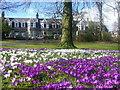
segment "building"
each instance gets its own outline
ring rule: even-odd
[[[114,37],[118,37],[119,35],[118,34],[118,30],[113,30],[115,31],[110,31],[110,32],[113,38]]]
[[[80,14],[76,13],[73,15],[74,22],[75,20],[76,22],[76,26],[78,30],[87,30],[88,29],[88,25],[89,21],[87,12],[81,12]]]
[[[43,19],[39,18],[39,14],[37,12],[36,17],[37,18],[6,18],[5,15],[4,10],[2,13],[2,19],[6,20],[8,23],[8,24],[14,29],[10,32],[9,37],[14,38],[22,38],[20,39],[25,38],[23,39],[28,38],[30,38],[42,35],[49,35],[60,34],[58,35],[62,34],[62,28],[61,19],[53,19],[55,18],[47,19]]]
[[[13,29],[10,33],[9,36],[11,38],[18,38],[22,39],[22,38],[24,39],[29,38],[33,38],[37,36],[46,35],[61,35],[62,33],[62,21],[61,19],[57,19],[53,18],[47,19],[39,18],[39,14],[37,12],[36,14],[36,18],[13,18],[5,17],[5,14],[3,10],[1,17],[2,15],[2,19],[5,19],[8,23]],[[88,16],[84,16],[83,18],[83,15],[81,20],[81,15],[79,18],[79,15],[76,15],[72,18],[74,18],[74,21],[75,25],[73,29],[73,30],[72,34],[74,38],[76,35],[77,30],[87,30],[88,28],[88,22],[89,24]]]

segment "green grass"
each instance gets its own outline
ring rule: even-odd
[[[0,72],[0,90],[2,89],[2,74]]]
[[[57,48],[58,46],[57,47],[58,43],[54,42],[48,43],[50,42],[46,42],[44,43],[36,43],[32,44],[18,45],[14,45],[6,46],[2,46],[2,48]]]
[[[25,41],[13,40],[6,40],[4,41],[0,41],[0,43],[6,44],[5,43],[7,44],[8,43],[20,43]]]
[[[79,48],[86,48],[93,49],[97,49],[110,50],[118,50],[118,44],[112,43],[98,43],[92,42],[94,43],[90,42],[83,42],[81,43],[75,43],[75,45]]]
[[[112,43],[105,43],[91,42],[74,42],[75,46],[77,46],[77,48],[86,48],[93,49],[108,50],[118,50],[118,44]],[[37,43],[33,44],[19,45],[4,46],[1,47],[4,48],[25,48],[23,49],[28,48],[58,48],[59,42],[46,42],[44,43]]]

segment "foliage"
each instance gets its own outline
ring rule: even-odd
[[[2,21],[2,22],[0,22],[1,23],[2,23],[2,36],[3,39],[7,37],[5,36],[10,33],[9,32],[13,29],[8,25],[7,21],[3,20]]]
[[[76,41],[81,42],[88,41],[86,40],[85,39],[85,34],[87,34],[83,31],[79,30],[77,31],[78,35],[76,37]]]
[[[103,41],[112,41],[112,37],[110,32],[103,31]]]
[[[42,35],[40,36],[44,36],[48,39],[54,39],[54,35]]]
[[[120,44],[120,36],[116,36],[118,37],[112,37],[112,42],[114,42]]]
[[[103,37],[102,36],[102,41],[111,41],[112,39],[112,37],[110,33],[108,32],[106,31],[108,31],[105,25],[102,27],[104,27],[104,31],[100,32],[99,28],[98,27],[97,23],[90,21],[88,25],[88,30],[83,31],[79,31],[79,36],[78,34],[77,39],[80,39],[77,41],[89,41],[87,42],[95,41],[99,41],[100,39],[100,35],[98,35],[102,33]]]
[[[95,22],[90,21],[88,25],[88,30],[86,30],[85,39],[87,41],[97,41],[98,39],[99,30],[98,32],[97,27],[97,26]]]

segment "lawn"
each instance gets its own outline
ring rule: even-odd
[[[19,40],[6,40],[4,41],[0,41],[1,45],[3,42],[3,44],[7,43],[5,44],[10,43],[20,43],[25,41],[21,40],[23,41]]]
[[[112,43],[107,43],[93,42],[74,42],[75,46],[77,46],[77,48],[84,48],[93,49],[108,50],[118,50],[118,44]],[[53,49],[54,48],[58,48],[59,42],[46,42],[44,43],[37,43],[33,44],[19,45],[4,46],[1,47],[4,48],[25,48],[23,49],[28,48],[49,48]]]

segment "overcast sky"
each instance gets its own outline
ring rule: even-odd
[[[53,15],[49,15],[49,16],[45,14],[46,10],[48,11],[53,9],[54,5],[48,2],[38,2],[41,3],[37,5],[39,6],[35,7],[35,3],[31,3],[33,4],[28,8],[24,10],[23,8],[22,10],[22,7],[17,8],[15,12],[7,11],[5,11],[5,15],[6,17],[15,18],[33,18],[37,17],[34,15],[38,12],[39,14],[39,18],[51,18],[52,16]],[[114,9],[109,6],[115,7],[115,0],[111,0],[111,2],[108,1],[110,0],[106,0],[106,4],[104,4],[103,9],[103,13],[104,23],[110,31],[114,29],[114,23],[117,22],[117,15],[116,11],[112,10]],[[98,21],[99,16],[97,8],[93,7],[89,8],[86,8],[82,11],[87,11],[88,13],[89,20]],[[50,7],[46,9],[43,9],[47,7]],[[91,0],[86,0],[89,1]]]

